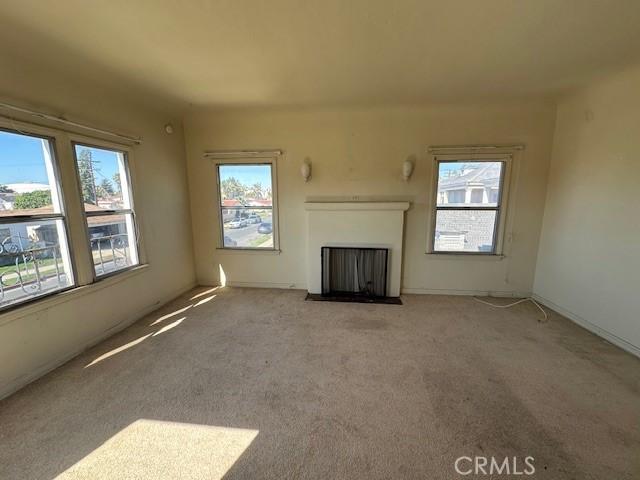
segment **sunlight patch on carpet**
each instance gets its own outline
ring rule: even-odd
[[[190,300],[194,300],[201,297],[213,292],[219,289],[221,287],[216,286],[216,287],[211,288],[197,294],[191,297]]]
[[[200,300],[196,303],[192,306],[194,307],[197,307],[202,305],[210,301],[216,297],[218,295],[212,295],[212,296],[204,298]]]
[[[153,334],[147,334],[137,339],[127,343],[108,352],[98,357],[91,362],[85,366],[85,368],[90,367],[106,359],[130,348],[142,342],[151,336]]]
[[[171,323],[164,326],[159,330],[151,335],[154,337],[169,330],[170,330],[175,327],[182,323],[186,318],[187,317],[183,317]]]
[[[60,480],[79,479],[152,479],[156,480],[169,479],[203,479],[212,480],[221,479],[240,457],[258,435],[258,430],[224,427],[141,419],[130,424],[56,478]]]
[[[151,323],[150,322],[149,326],[153,326],[167,319],[184,312],[193,306],[189,305],[185,307],[177,310],[168,314],[162,316],[157,319]]]

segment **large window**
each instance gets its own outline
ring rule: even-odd
[[[138,261],[137,243],[134,213],[126,152],[79,144],[74,144],[76,162],[89,238],[89,244],[93,260],[95,275],[98,277],[137,265]]]
[[[0,130],[0,309],[72,286],[74,281],[67,240],[65,220],[53,139]]]
[[[129,166],[131,147],[56,129],[0,117],[0,311],[5,311],[27,302],[77,286],[89,285],[98,279],[139,265],[139,249]]]
[[[266,163],[222,163],[217,165],[217,172],[219,195],[219,211],[221,238],[221,248],[250,249],[264,249],[273,250],[277,248],[275,201],[274,203],[275,165],[271,162]]]
[[[435,253],[476,253],[497,254],[500,225],[503,220],[503,194],[507,164],[506,159],[460,160],[446,160],[438,159],[436,163],[437,173],[437,188],[434,217],[435,216],[431,250]]]

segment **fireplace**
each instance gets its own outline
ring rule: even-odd
[[[307,287],[309,300],[360,301],[370,303],[400,303],[400,294],[403,247],[404,213],[410,206],[409,202],[393,201],[334,201],[328,197],[305,202],[307,213]],[[331,266],[341,268],[341,274],[332,277]]]
[[[312,300],[369,303],[401,304],[400,298],[388,296],[388,270],[390,250],[386,248],[362,247],[335,247],[323,246],[321,250],[321,295],[308,293],[307,299]]]
[[[322,271],[322,296],[356,296],[378,298],[387,296],[387,279],[388,249],[383,248],[322,247],[321,251]]]

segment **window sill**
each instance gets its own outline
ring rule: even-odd
[[[94,284],[97,283],[106,281],[115,277],[121,278],[127,274],[128,272],[135,271],[141,267],[148,267],[148,264],[138,264],[113,271],[105,274],[99,275],[96,274],[95,277]]]
[[[428,258],[436,260],[470,260],[493,261],[500,261],[507,257],[502,254],[476,253],[470,253],[438,252],[425,252]]]
[[[119,282],[135,276],[149,269],[149,264],[142,264],[127,270],[99,279],[95,282],[87,285],[72,287],[66,290],[52,293],[39,299],[35,299],[30,303],[15,306],[15,307],[0,314],[0,326],[10,323],[15,320],[51,308],[56,305],[67,302],[84,295],[96,292]]]
[[[279,255],[282,251],[279,249],[272,249],[250,248],[235,248],[221,247],[217,247],[216,250],[221,253],[228,253],[232,254],[239,253],[258,254],[275,255]]]

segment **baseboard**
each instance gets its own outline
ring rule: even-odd
[[[85,351],[128,327],[148,314],[158,309],[179,297],[197,286],[195,282],[187,286],[180,289],[169,295],[169,299],[154,303],[139,310],[135,313],[112,327],[104,331],[87,341],[78,348],[37,368],[29,374],[21,376],[4,386],[0,390],[0,400],[9,396],[50,372],[71,360]]]
[[[567,318],[583,328],[594,334],[599,336],[616,346],[640,358],[640,347],[633,344],[598,326],[572,312],[537,294],[533,294],[534,299],[545,306]]]
[[[522,298],[531,297],[531,292],[504,291],[471,290],[449,289],[435,289],[413,288],[401,288],[401,294],[424,294],[449,295],[486,296]],[[259,282],[226,281],[226,286],[233,287],[258,288],[300,289],[301,290],[306,290],[306,286],[293,283]],[[217,286],[215,285],[207,285],[210,286]]]
[[[401,288],[401,294],[418,294],[441,295],[491,296],[499,297],[520,298],[530,297],[532,292],[504,291],[470,290],[450,289],[436,289],[414,288]],[[291,289],[307,290],[305,285],[300,285],[293,283],[258,282],[227,281],[225,286],[234,287],[257,288],[268,288]],[[198,285],[211,287],[222,285],[202,282]]]
[[[299,286],[294,283],[287,283],[265,282],[251,282],[231,281],[227,281],[225,286],[234,287],[261,288],[267,288],[290,289],[304,289],[304,286]]]
[[[532,292],[506,291],[478,290],[446,289],[431,289],[421,288],[403,287],[401,290],[401,294],[419,294],[442,295],[483,296],[523,298],[530,297]]]

